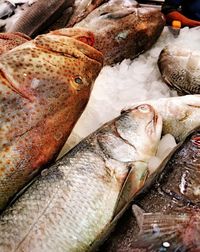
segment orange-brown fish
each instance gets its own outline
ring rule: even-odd
[[[100,6],[93,11],[83,20],[75,25],[78,27],[84,27],[94,32],[96,38],[94,47],[99,50],[104,54],[104,64],[111,64],[119,62],[126,58],[133,58],[150,48],[154,44],[164,28],[165,22],[163,15],[157,8],[140,7],[136,1],[126,0],[110,0],[110,1]]]
[[[44,35],[40,35],[33,40],[25,43],[1,55],[0,60],[0,153],[0,209],[4,208],[8,202],[18,190],[32,178],[35,173],[48,162],[55,158],[56,155],[62,147],[79,117],[84,109],[88,101],[93,83],[102,67],[102,63],[103,59],[102,54],[90,46],[94,40],[93,34],[84,30],[78,29],[63,29]]]
[[[0,56],[3,53],[8,51],[9,50],[30,40],[30,38],[24,34],[17,32],[15,33],[0,33]]]

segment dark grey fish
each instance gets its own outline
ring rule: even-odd
[[[196,51],[176,46],[169,46],[164,48],[161,52],[158,60],[158,64],[163,80],[171,87],[177,90],[179,94],[200,94],[200,51]]]
[[[166,159],[161,167],[161,172],[158,176],[153,186],[135,201],[133,208],[134,216],[130,208],[118,224],[116,229],[110,238],[99,251],[120,252],[130,251],[159,252],[163,251],[168,252],[177,251],[200,252],[200,129],[199,127],[188,135],[185,141],[179,145],[175,151]]]
[[[64,10],[73,6],[74,0],[52,0],[46,1],[40,0],[37,0],[33,1],[28,1],[22,5],[20,5],[16,4],[15,14],[13,15],[9,18],[5,20],[4,21],[5,24],[4,29],[5,32],[19,32],[24,33],[29,36],[34,36],[36,35],[51,24],[61,15]]]
[[[94,47],[103,53],[104,57],[104,64],[113,64],[121,61],[126,58],[134,58],[151,47],[160,35],[164,27],[165,21],[161,12],[156,8],[140,7],[136,1],[132,0],[111,0],[103,4],[90,13],[85,19],[75,25],[76,26],[86,28],[92,31],[95,35],[95,43]]]

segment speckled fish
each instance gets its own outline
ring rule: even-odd
[[[84,27],[94,32],[96,38],[94,47],[99,50],[104,54],[104,64],[113,64],[121,61],[126,58],[133,58],[150,48],[154,44],[164,28],[165,22],[163,15],[157,8],[140,7],[136,1],[132,0],[111,0],[107,3],[105,3],[94,10],[84,19],[79,23],[74,26],[77,27]]]
[[[200,94],[200,51],[196,51],[176,46],[169,46],[164,48],[161,52],[158,60],[158,64],[163,80],[171,87],[177,90],[179,94]]]
[[[0,56],[3,53],[8,51],[19,45],[20,45],[32,39],[24,34],[16,32],[17,33],[0,33]]]
[[[127,111],[117,118],[110,122],[104,125],[98,130],[83,140],[73,149],[64,156],[48,169],[42,171],[41,175],[36,178],[16,201],[7,209],[3,213],[0,218],[0,252],[20,251],[27,252],[45,252],[87,251],[99,241],[109,227],[112,221],[115,208],[121,191],[128,175],[132,171],[135,175],[132,185],[136,189],[140,189],[143,185],[147,172],[147,168],[145,164],[151,156],[155,154],[161,134],[162,124],[161,118],[153,108],[149,105],[144,104],[133,109]]]
[[[165,161],[161,167],[161,174],[157,177],[156,181],[149,191],[138,198],[133,206],[133,211],[136,218],[129,212],[118,224],[116,231],[112,235],[101,251],[112,252],[138,251],[151,252],[167,251],[194,252],[200,251],[200,163],[200,129],[199,127],[188,135],[185,141],[177,147],[177,148]]]
[[[12,0],[14,1],[0,1],[0,8],[2,12],[0,10],[0,27],[3,32],[19,32],[24,33],[29,36],[33,36],[36,35],[52,23],[61,15],[64,10],[68,8],[72,8],[74,0],[51,0],[47,1],[41,0],[22,0],[18,1]],[[10,7],[10,12],[9,10]]]
[[[163,135],[170,133],[169,134],[173,135],[178,142],[182,141],[191,130],[200,125],[200,95],[185,95],[187,96],[174,97],[162,98],[154,100],[150,100],[144,101],[148,104],[150,104],[161,114],[163,121],[163,127],[162,131]],[[133,107],[142,103],[144,102],[140,102],[132,105]]]
[[[101,53],[83,41],[90,43],[94,38],[93,34],[79,29],[63,29],[44,35],[40,35],[33,40],[25,43],[1,55],[0,60],[0,117],[1,115],[0,125],[0,209],[4,208],[8,202],[18,190],[32,178],[36,172],[48,162],[55,158],[59,151],[62,147],[79,117],[87,104],[90,94],[92,85],[102,67],[103,58]]]
[[[68,22],[67,27],[71,27],[75,25],[75,24],[79,22],[83,19],[91,12],[97,7],[104,2],[108,1],[106,0],[75,0],[74,9],[73,13]]]

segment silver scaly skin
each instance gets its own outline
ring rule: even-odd
[[[174,46],[169,46],[164,48],[161,52],[159,57],[158,64],[160,71],[164,81],[171,87],[177,90],[179,94],[200,94],[200,51],[194,51],[187,49]]]
[[[98,130],[83,140],[73,149],[61,159],[48,169],[43,170],[40,176],[33,181],[25,191],[0,217],[0,252],[7,252],[19,251],[28,252],[47,252],[87,251],[95,242],[99,240],[112,221],[115,208],[118,201],[118,197],[131,166],[132,168],[138,161],[146,163],[151,156],[155,154],[160,138],[162,126],[162,119],[150,105],[144,104],[125,112],[120,116],[112,121],[104,125]],[[135,167],[135,169],[142,180],[148,171]],[[134,184],[138,184],[137,178]]]

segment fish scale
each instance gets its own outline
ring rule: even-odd
[[[55,251],[63,252],[70,251],[86,251],[95,245],[104,236],[112,221],[116,205],[125,180],[130,170],[130,163],[134,164],[136,159],[145,162],[155,154],[161,134],[162,122],[161,118],[151,106],[145,104],[128,111],[112,121],[104,125],[98,130],[79,143],[79,144],[51,167],[42,171],[40,175],[25,189],[21,193],[17,199],[4,211],[0,217],[0,251],[3,252],[21,251],[25,252],[32,251],[32,252]],[[138,170],[138,176],[142,181],[135,180],[135,185],[136,191],[132,191],[129,198],[131,199],[144,182],[144,170],[135,165],[135,170]],[[123,147],[124,156],[128,155],[130,162],[124,162],[122,156],[108,150],[114,149],[120,143]],[[130,156],[129,141],[134,144],[135,148],[141,148],[145,145],[149,145],[149,151],[145,146],[143,152],[138,155],[134,148],[132,151],[132,160]],[[121,140],[120,129],[124,133],[127,128],[126,140],[122,141],[113,141],[107,138],[100,136],[112,135],[117,139]],[[138,136],[135,140],[132,137],[131,127]],[[146,125],[150,125],[152,121],[152,132],[146,130]],[[141,125],[135,129],[134,123]],[[102,143],[106,143],[106,148],[102,148]]]

